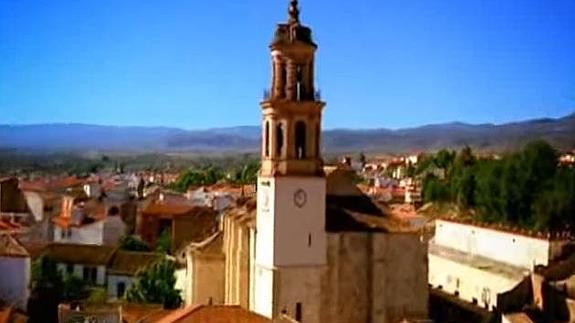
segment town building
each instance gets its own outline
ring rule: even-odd
[[[8,234],[0,234],[0,304],[8,304],[19,309],[25,309],[27,300],[29,296],[30,270],[30,256],[26,249],[14,238]]]
[[[179,250],[188,244],[194,242],[199,242],[211,236],[218,229],[217,218],[218,212],[211,207],[203,206],[196,206],[189,200],[186,197],[172,194],[158,193],[148,197],[139,216],[137,228],[137,234],[153,248],[155,248],[160,237],[163,235],[170,237],[171,251]]]
[[[136,252],[120,250],[116,247],[81,244],[61,243],[51,243],[35,251],[35,258],[43,255],[50,258],[57,263],[58,268],[63,275],[72,275],[82,279],[90,285],[105,288],[107,291],[108,299],[115,300],[122,298],[125,292],[133,283],[138,270],[166,256],[162,254],[150,252]]]
[[[62,199],[62,204],[60,216],[53,218],[54,228],[53,241],[61,243],[87,244],[100,245],[108,245],[113,246],[117,244],[121,237],[126,234],[127,226],[123,221],[121,215],[121,206],[115,203],[110,203],[100,198],[87,199],[82,191],[83,198],[71,195],[65,195]]]
[[[469,303],[490,310],[502,310],[509,301],[509,293],[517,289],[534,271],[537,266],[547,266],[566,254],[569,244],[569,239],[564,236],[553,236],[519,230],[502,226],[463,222],[452,219],[438,219],[435,224],[435,235],[429,243],[429,283],[433,289],[439,289]]]

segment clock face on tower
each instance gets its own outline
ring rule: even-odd
[[[307,202],[307,195],[306,191],[302,189],[299,189],[294,192],[293,201],[295,205],[299,208],[302,208]]]

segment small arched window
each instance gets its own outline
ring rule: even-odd
[[[281,157],[282,156],[284,140],[284,134],[283,125],[282,123],[278,123],[278,125],[276,127],[276,152],[277,156]]]
[[[269,121],[266,121],[265,125],[264,142],[264,149],[265,157],[269,157],[270,150],[269,145],[270,132],[269,125]]]
[[[301,121],[298,121],[295,126],[295,150],[296,158],[299,159],[305,159],[306,157],[306,145],[307,141],[306,136],[307,136],[306,131],[306,126],[305,122]]]

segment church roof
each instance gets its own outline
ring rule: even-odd
[[[366,195],[354,196],[342,196],[326,195],[326,231],[331,232],[393,232],[407,231],[405,225],[398,220],[388,215],[385,211],[383,207]]]

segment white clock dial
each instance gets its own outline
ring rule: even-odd
[[[302,189],[299,189],[295,191],[293,198],[294,203],[298,208],[302,208],[307,202],[307,195],[306,191]]]

